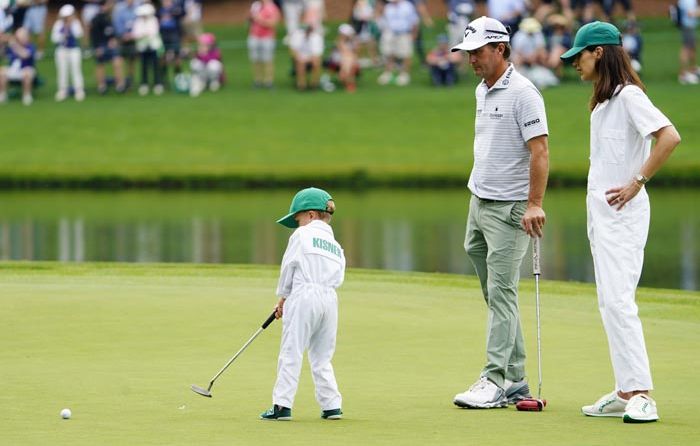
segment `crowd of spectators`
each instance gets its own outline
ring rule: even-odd
[[[429,73],[429,79],[436,86],[452,86],[469,73],[468,63],[460,52],[450,52],[451,46],[461,41],[464,30],[471,20],[482,15],[492,16],[511,28],[511,62],[541,89],[558,85],[565,75],[559,56],[572,46],[572,35],[579,25],[598,19],[616,22],[623,31],[623,46],[630,56],[634,69],[641,72],[643,42],[631,0],[444,0],[447,12],[444,30],[433,30],[438,36],[435,43],[423,41],[423,30],[436,27],[425,0],[354,0],[348,12],[348,22],[330,30],[326,25],[325,0],[254,0],[249,9],[247,47],[254,88],[269,89],[275,86],[275,59],[279,57],[278,42],[289,55],[289,64],[294,86],[301,91],[334,90],[339,86],[350,93],[356,91],[358,78],[375,80],[379,85],[404,87],[411,84],[416,62]],[[113,89],[118,95],[135,89],[140,95],[160,95],[168,89],[186,92],[195,97],[206,91],[218,91],[225,81],[224,67],[216,36],[202,31],[202,0],[83,0],[81,12],[69,3],[61,7],[48,35],[53,46],[57,74],[55,101],[84,100],[86,93],[82,62],[86,58],[94,58],[95,92],[103,96]],[[0,104],[8,100],[8,84],[16,84],[25,105],[33,103],[32,89],[40,82],[35,63],[46,54],[47,0],[0,0]],[[681,84],[697,84],[700,80],[695,58],[695,31],[700,14],[697,0],[678,0],[674,12],[682,37],[679,77]]]
[[[201,0],[160,0],[155,4],[147,0],[84,0],[81,12],[71,2],[61,6],[52,25],[47,27],[47,0],[0,0],[0,103],[8,102],[8,86],[15,83],[21,87],[22,102],[27,106],[33,103],[33,89],[41,82],[37,70],[37,61],[43,58],[46,50],[44,37],[48,34],[53,45],[57,88],[54,100],[61,102],[71,98],[79,102],[85,99],[86,93],[82,59],[93,58],[96,92],[102,96],[112,88],[118,94],[123,94],[133,87],[142,96],[151,93],[159,96],[171,85],[175,88],[179,85],[195,96],[207,88],[213,91],[218,90],[224,78],[220,52],[213,34],[203,32],[201,23],[202,13]],[[183,70],[183,61],[189,61],[189,70]],[[136,65],[140,66],[140,76],[137,80]]]

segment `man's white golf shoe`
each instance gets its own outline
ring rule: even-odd
[[[455,395],[453,402],[456,405],[463,408],[482,408],[480,409],[507,407],[507,401],[504,390],[489,380],[485,377],[482,377],[466,391]]]
[[[509,404],[514,404],[524,399],[528,399],[532,398],[529,387],[528,383],[524,379],[519,381],[514,382],[506,379],[504,383],[505,396]]]
[[[614,391],[601,397],[592,405],[583,406],[581,410],[586,416],[601,417],[623,417],[628,401],[621,398],[617,395],[617,391]]]
[[[626,423],[644,423],[657,421],[659,418],[655,402],[652,398],[645,394],[637,394],[630,399],[626,406],[623,417],[623,421]]]

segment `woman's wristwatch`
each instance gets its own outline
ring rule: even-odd
[[[634,179],[639,185],[643,185],[647,183],[649,180],[649,178],[640,173],[636,175],[635,175]]]

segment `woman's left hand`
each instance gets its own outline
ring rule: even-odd
[[[609,205],[616,208],[618,211],[622,209],[626,203],[633,199],[638,194],[642,187],[640,183],[633,179],[630,183],[623,187],[618,187],[610,189],[606,191],[606,199]]]

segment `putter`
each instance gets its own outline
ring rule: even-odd
[[[546,400],[541,399],[542,380],[541,349],[541,334],[540,311],[539,285],[540,267],[540,237],[533,237],[533,246],[532,250],[533,258],[533,274],[535,278],[536,310],[537,334],[537,347],[538,369],[538,389],[537,398],[529,398],[519,401],[516,405],[517,411],[535,411],[539,412],[543,410],[546,405]]]
[[[191,385],[191,390],[202,396],[210,398],[212,397],[211,390],[216,380],[235,360],[254,340],[257,336],[271,324],[275,319],[276,310],[272,312],[272,313],[250,338],[240,349],[222,368],[210,381],[208,387],[205,389],[202,387],[195,385]]]

